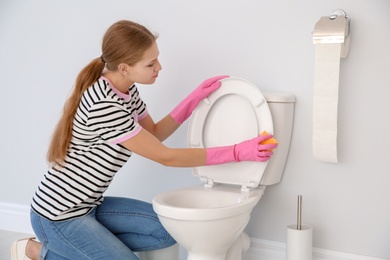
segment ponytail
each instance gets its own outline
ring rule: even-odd
[[[54,165],[52,164],[60,165],[64,162],[67,152],[69,146],[71,141],[72,135],[73,121],[82,96],[85,90],[100,78],[105,65],[100,57],[91,61],[79,74],[72,92],[70,96],[65,103],[62,116],[57,124],[50,143],[47,155],[47,160],[49,164]]]

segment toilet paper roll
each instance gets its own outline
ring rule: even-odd
[[[313,154],[316,159],[327,162],[338,162],[337,153],[337,123],[338,101],[339,76],[340,64],[340,58],[342,46],[340,43],[326,44],[315,44],[315,59],[314,80],[313,103]]]
[[[288,225],[287,228],[287,241],[286,260],[312,260],[312,233],[313,227],[306,225],[302,225],[301,230],[297,230],[297,225]]]

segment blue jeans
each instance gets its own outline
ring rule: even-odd
[[[165,248],[174,245],[175,241],[162,226],[150,203],[127,198],[109,197],[105,197],[103,203],[94,209],[86,216],[64,221],[51,221],[42,217],[33,211],[31,211],[31,221],[35,234],[42,244],[40,259],[69,259],[74,260],[93,259],[112,260],[139,259],[133,252],[155,250]]]

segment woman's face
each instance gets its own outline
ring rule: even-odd
[[[162,68],[161,64],[158,60],[159,52],[158,47],[155,41],[152,46],[146,50],[144,54],[142,59],[133,66],[129,66],[129,72],[128,76],[131,81],[142,84],[153,84],[156,80],[158,76],[159,72]]]

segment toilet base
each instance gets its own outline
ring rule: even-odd
[[[195,253],[190,253],[189,251],[187,260],[225,260],[225,254],[221,255],[207,255]]]
[[[204,254],[197,252],[188,252],[188,256],[187,260],[241,260],[242,258],[242,254],[246,252],[249,248],[250,244],[250,239],[248,235],[246,233],[242,232],[241,234],[228,250],[229,251],[219,254],[214,254],[212,255],[208,254]]]
[[[250,239],[248,235],[245,233],[243,231],[239,237],[228,250],[226,254],[225,260],[241,260],[242,258],[242,254],[246,252],[249,249],[250,245]]]

